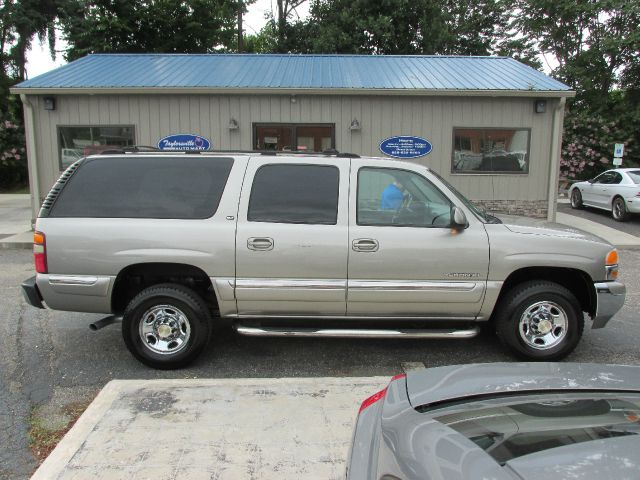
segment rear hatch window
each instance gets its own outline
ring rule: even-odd
[[[98,158],[88,158],[69,180],[51,208],[50,217],[132,218],[183,219],[202,219],[211,217],[217,209],[233,164],[233,158],[205,157],[111,157],[106,156]]]
[[[634,394],[585,394],[529,395],[524,398],[513,398],[487,402],[472,402],[458,406],[454,409],[446,408],[440,413],[433,415],[435,419],[465,436],[502,465],[515,458],[563,446],[596,440],[640,434],[640,395]]]

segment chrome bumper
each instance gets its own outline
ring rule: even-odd
[[[626,295],[626,288],[624,284],[617,282],[601,282],[593,284],[596,291],[597,301],[596,312],[593,318],[593,323],[592,328],[603,328],[608,322],[622,307],[624,303]]]

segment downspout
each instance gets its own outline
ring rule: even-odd
[[[557,200],[559,176],[559,168],[562,140],[564,114],[564,110],[566,102],[566,97],[562,97],[553,112],[552,133],[550,152],[549,183],[548,190],[548,209],[547,220],[553,222],[556,220]]]
[[[26,143],[28,163],[28,169],[30,181],[32,216],[32,226],[34,225],[36,216],[41,203],[40,194],[39,174],[37,160],[35,133],[35,126],[33,108],[32,104],[25,94],[19,94],[24,107]]]

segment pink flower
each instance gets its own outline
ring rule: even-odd
[[[15,154],[15,158],[16,160],[20,160],[21,158],[20,154]]]

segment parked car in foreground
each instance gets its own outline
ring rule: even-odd
[[[590,180],[576,183],[571,186],[568,193],[572,208],[577,209],[584,206],[593,207],[610,211],[614,219],[618,221],[626,221],[630,218],[631,214],[640,213],[640,168],[621,168],[607,171]]]
[[[576,347],[584,329],[584,311],[592,318],[592,328],[603,328],[624,303],[626,287],[618,281],[618,254],[611,244],[595,236],[555,224],[523,218],[500,219],[481,211],[429,168],[413,163],[348,155],[305,155],[266,153],[111,153],[84,158],[68,168],[45,199],[36,224],[34,252],[37,275],[23,283],[24,296],[31,305],[61,310],[113,314],[94,325],[96,329],[120,317],[125,344],[137,359],[156,368],[176,368],[190,363],[205,347],[214,327],[232,324],[240,334],[256,336],[314,336],[384,338],[472,338],[487,321],[513,353],[526,358],[546,360],[562,359]]]
[[[497,480],[618,479],[640,479],[640,367],[565,363],[495,363],[433,368],[394,377],[388,387],[363,402],[358,415],[346,474],[347,480],[472,480],[489,478]]]

